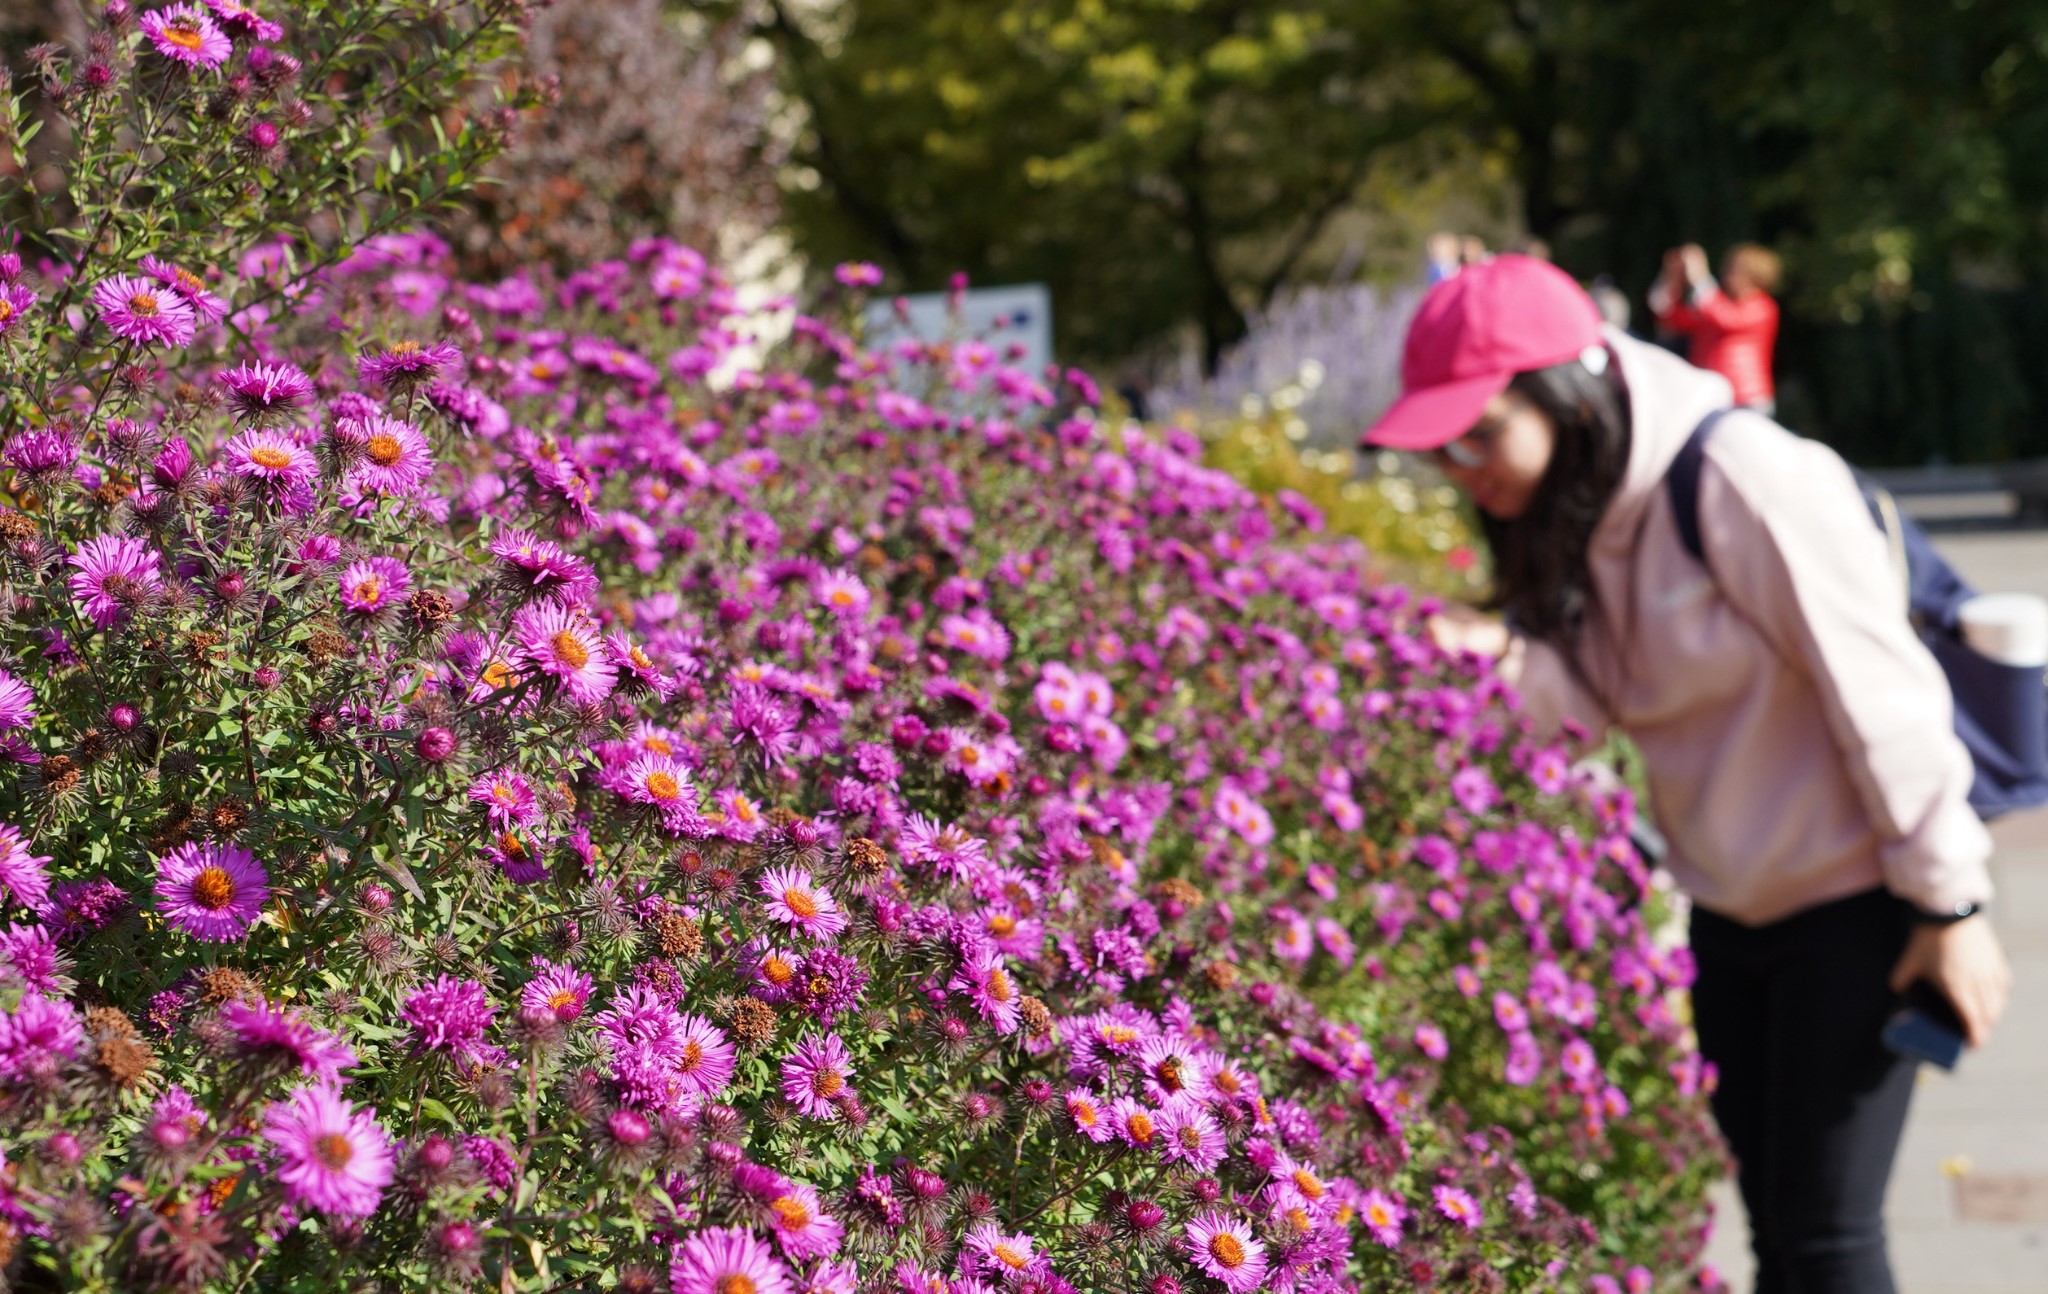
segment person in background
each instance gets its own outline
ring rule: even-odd
[[[1455,276],[1462,267],[1460,249],[1460,241],[1457,235],[1449,231],[1438,231],[1428,236],[1425,246],[1427,260],[1426,283],[1431,286]]]
[[[1770,415],[1775,414],[1775,388],[1771,369],[1779,325],[1779,308],[1772,294],[1778,286],[1781,262],[1774,252],[1750,242],[1731,249],[1723,261],[1721,280],[1716,283],[1703,248],[1693,243],[1666,253],[1662,275],[1650,291],[1650,304],[1660,326],[1689,338],[1689,360],[1697,367],[1720,374],[1733,386],[1736,404]]]
[[[1719,1068],[1712,1109],[1736,1156],[1758,1261],[1758,1294],[1893,1294],[1881,1205],[1914,1087],[1916,1063],[1887,1049],[1881,1034],[1907,986],[1924,980],[1955,1004],[1972,1045],[1984,1043],[2005,1007],[2012,976],[1989,920],[1991,839],[1968,802],[1973,760],[1953,731],[1949,682],[1905,615],[1890,554],[1848,466],[1830,449],[1731,403],[1729,382],[1603,323],[1593,299],[1557,267],[1510,254],[1467,269],[1427,293],[1408,328],[1400,397],[1364,438],[1376,447],[1427,453],[1478,509],[1506,621],[1449,608],[1429,625],[1442,648],[1492,657],[1521,698],[1533,741],[1625,730],[1640,751],[1669,870],[1691,896],[1692,1008],[1702,1054]],[[1705,563],[1685,548],[1665,481],[1673,461],[1704,418],[1725,412],[1702,460],[1697,511]]]

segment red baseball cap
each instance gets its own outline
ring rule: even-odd
[[[1505,389],[1515,374],[1574,360],[1602,340],[1602,318],[1594,301],[1568,274],[1548,262],[1510,253],[1468,267],[1428,292],[1408,328],[1402,362],[1402,394],[1364,435],[1366,444],[1402,450],[1437,449],[1457,439],[1473,427],[1490,399]]]

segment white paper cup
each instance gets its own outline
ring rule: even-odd
[[[2048,600],[2026,593],[1999,593],[1976,596],[1957,608],[1962,639],[1976,652],[2005,665],[2020,667],[2048,667]]]

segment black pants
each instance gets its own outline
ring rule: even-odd
[[[1916,1066],[1883,1048],[1879,1031],[1898,1003],[1887,982],[1914,924],[1907,904],[1881,889],[1817,906],[1763,927],[1751,928],[1695,907],[1690,932],[1699,972],[1692,993],[1701,1050],[1720,1070],[1712,1110],[1738,1161],[1739,1186],[1747,1208],[1758,1266],[1755,1294],[1894,1294],[1882,1220],[1883,1198],[1911,1096]]]

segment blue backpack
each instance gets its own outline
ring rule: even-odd
[[[1923,530],[1900,512],[1890,493],[1859,472],[1857,480],[1874,520],[1890,540],[1895,562],[1904,568],[1909,590],[1909,614],[1916,630],[1946,675],[1954,698],[1954,730],[1972,756],[1976,773],[1968,802],[1986,821],[2011,811],[2048,804],[2048,692],[2042,669],[2009,666],[1981,655],[1966,644],[1958,633],[1957,608],[1977,593],[1940,555]],[[1708,415],[1694,430],[1668,470],[1666,486],[1682,542],[1691,556],[1709,569],[1699,531],[1698,504],[1699,480],[1707,443],[1724,410]]]

